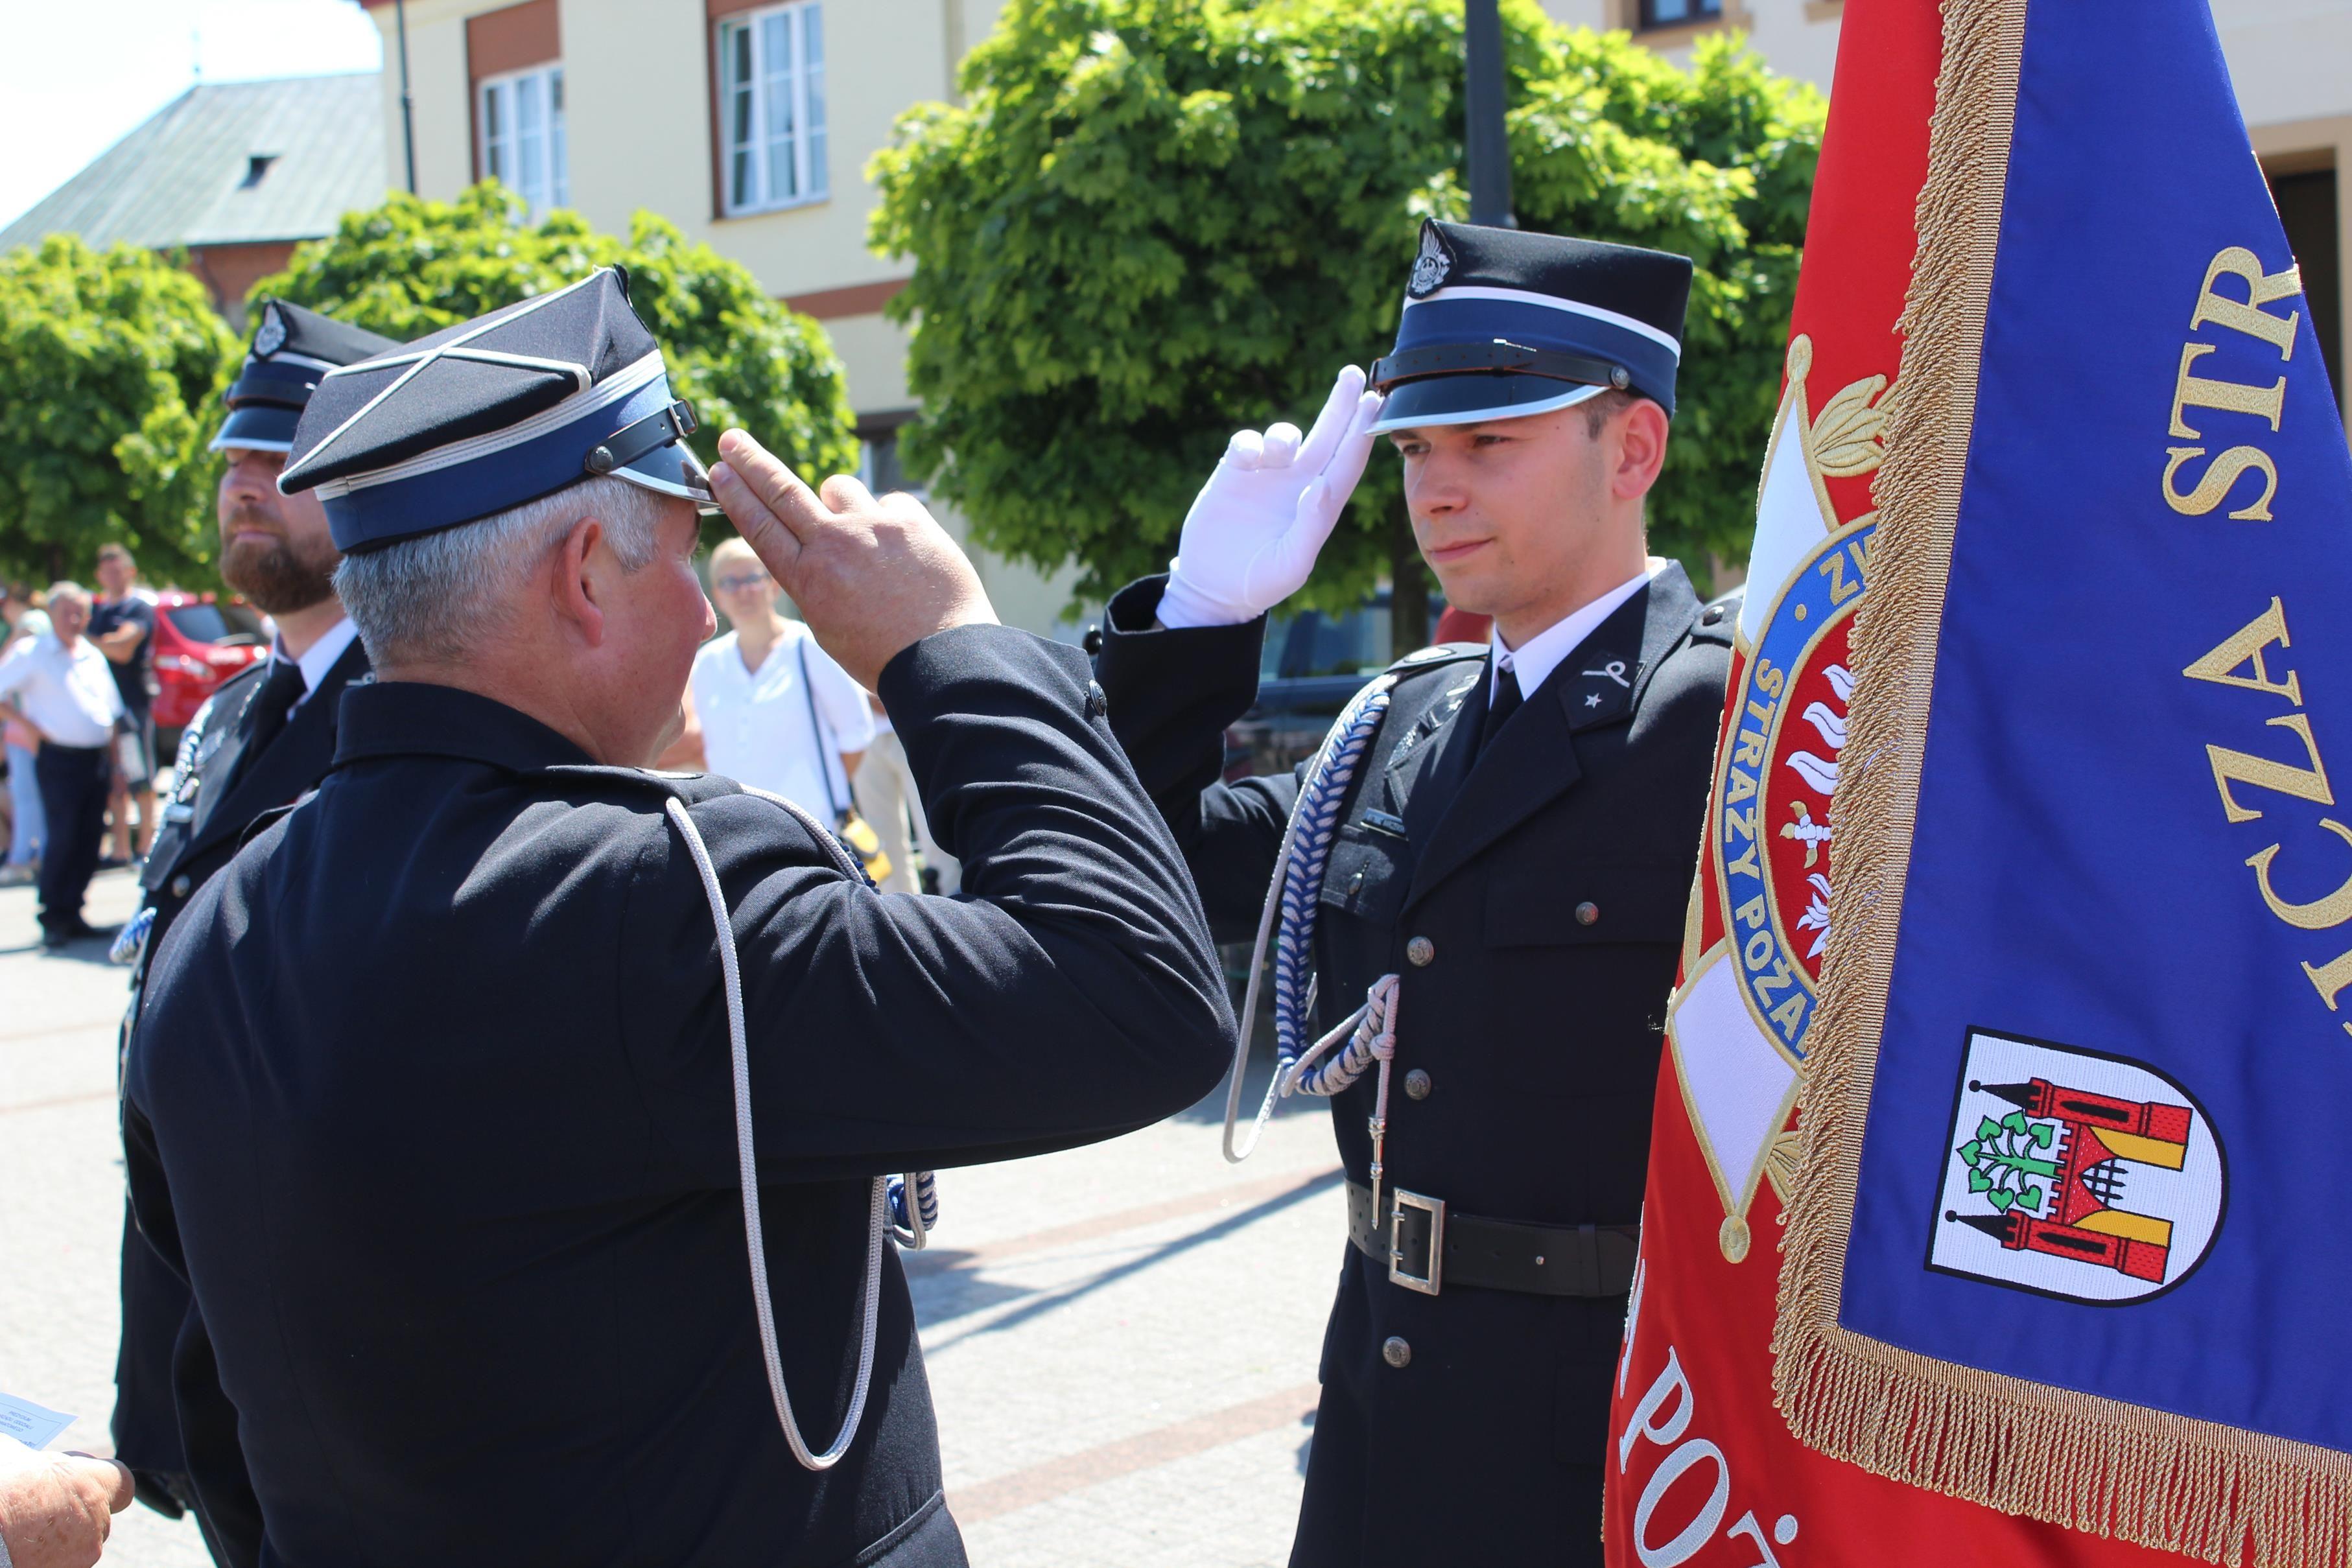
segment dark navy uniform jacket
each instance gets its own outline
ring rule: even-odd
[[[855,1379],[871,1176],[1041,1153],[1136,1129],[1195,1102],[1216,1082],[1232,1034],[1224,982],[1180,854],[1108,729],[1083,654],[1013,630],[974,626],[931,636],[897,657],[881,678],[938,837],[965,863],[964,897],[883,896],[845,873],[793,814],[726,781],[595,768],[563,737],[488,698],[435,685],[381,682],[346,694],[336,767],[316,795],[260,833],[194,902],[159,955],[128,1078],[132,1191],[142,1228],[191,1278],[199,1311],[182,1363],[215,1361],[232,1430],[183,1411],[201,1503],[259,1563],[311,1565],[961,1564],[907,1289],[895,1256],[885,1261],[874,1391],[852,1449],[823,1476],[793,1462],[769,1399],[750,1295],[720,966],[706,892],[664,800],[688,800],[722,882],[741,959],[770,1272],[785,1380],[812,1448],[836,1432]]]
[[[1701,606],[1678,566],[1612,613],[1475,756],[1490,682],[1486,649],[1433,650],[1401,663],[1391,707],[1352,783],[1322,887],[1315,947],[1319,1033],[1346,1018],[1381,975],[1401,975],[1385,1157],[1387,1182],[1483,1218],[1559,1226],[1636,1224],[1643,1197],[1652,1103],[1728,667],[1729,618]],[[1609,1383],[1622,1331],[1625,1298],[1558,1298],[1444,1285],[1434,1298],[1391,1282],[1386,1270],[1335,1236],[1342,1269],[1319,1371],[1323,1384],[1294,1563],[1318,1567],[1596,1562]],[[1116,729],[1176,832],[1221,941],[1253,936],[1298,783],[1297,773],[1221,784],[1222,730],[1254,701],[1264,625],[1151,631],[1161,580],[1152,579],[1113,599],[1097,666]],[[1368,1184],[1374,1073],[1333,1100],[1339,1147],[1351,1179]],[[1411,1346],[1404,1367],[1382,1358],[1391,1335]],[[1412,1070],[1429,1075],[1424,1099],[1402,1092]],[[1406,952],[1414,937],[1428,939],[1420,966]]]
[[[266,659],[220,686],[185,740],[166,815],[142,876],[146,905],[156,912],[142,956],[142,978],[171,926],[199,887],[231,861],[254,819],[291,802],[320,782],[334,758],[341,692],[371,669],[363,645],[355,637],[320,684],[263,748],[253,750],[254,707],[271,666]],[[174,1512],[178,1502],[155,1490],[154,1477],[185,1472],[171,1382],[173,1347],[190,1302],[186,1283],[163,1262],[127,1214],[121,1260],[122,1330],[116,1375],[118,1392],[111,1424],[117,1457],[142,1477],[142,1497]]]

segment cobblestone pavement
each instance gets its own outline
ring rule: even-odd
[[[1255,1568],[1286,1561],[1311,1426],[1321,1327],[1344,1248],[1344,1207],[1322,1107],[1286,1106],[1249,1165],[1229,1168],[1217,1153],[1222,1095],[1164,1124],[1112,1143],[1029,1162],[941,1173],[942,1224],[929,1250],[907,1258],[938,1411],[950,1499],[977,1568]],[[112,1048],[125,983],[94,942],[52,956],[39,952],[31,888],[0,888],[0,1389],[79,1416],[60,1446],[106,1452],[118,1320],[116,1263],[121,1201]],[[106,1562],[127,1568],[202,1568],[209,1562],[194,1529],[135,1506],[119,1519]],[[109,873],[93,886],[89,916],[108,924],[129,916],[137,893],[127,873]]]

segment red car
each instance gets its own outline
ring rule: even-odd
[[[219,685],[268,653],[268,637],[257,614],[241,600],[170,591],[158,595],[153,664],[158,688],[153,713],[158,734],[157,753],[160,765],[169,767],[176,752],[178,735]]]

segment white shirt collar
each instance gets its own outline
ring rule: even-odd
[[[1532,696],[1560,664],[1613,612],[1673,563],[1662,558],[1648,558],[1645,570],[1575,611],[1514,650],[1504,645],[1498,627],[1490,632],[1490,706],[1499,692],[1499,681],[1507,671],[1516,678],[1522,700]]]
[[[299,667],[305,683],[305,691],[293,706],[298,708],[320,685],[357,636],[356,624],[347,615],[321,636],[298,659],[289,658],[281,638],[273,642],[271,657],[273,662],[291,662]]]

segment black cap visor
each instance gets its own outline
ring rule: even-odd
[[[301,411],[274,403],[256,402],[234,408],[208,447],[213,452],[238,449],[285,453],[289,452]]]
[[[1527,417],[1574,406],[1610,390],[1607,385],[1580,384],[1543,376],[1500,372],[1444,374],[1403,382],[1391,389],[1370,434],[1378,434],[1422,426],[1461,424]]]

